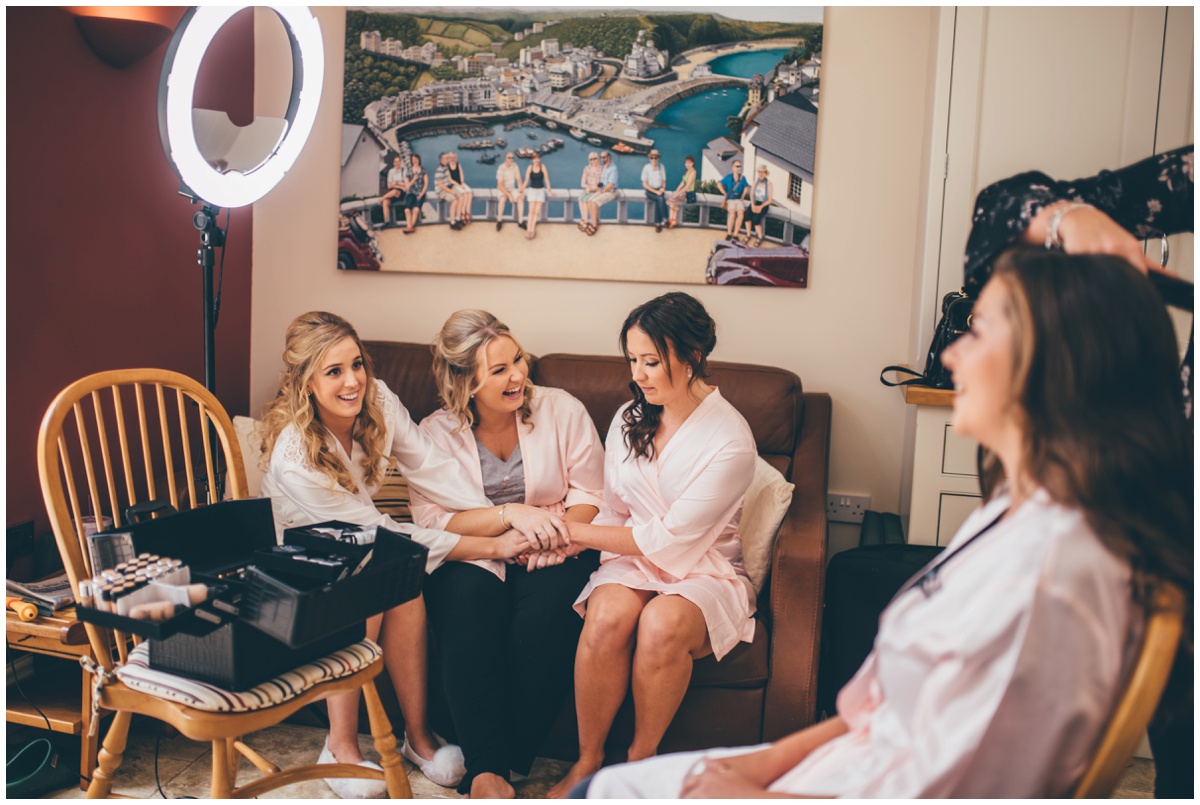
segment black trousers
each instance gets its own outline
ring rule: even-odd
[[[486,570],[465,562],[446,562],[425,581],[425,593],[429,618],[433,628],[442,682],[455,731],[464,753],[467,771],[458,792],[469,793],[472,780],[481,773],[493,773],[509,780],[511,770],[527,775],[538,749],[546,737],[572,683],[574,658],[583,621],[571,606],[600,561],[597,551],[586,551],[577,558],[530,573],[517,565],[509,566],[503,582]]]

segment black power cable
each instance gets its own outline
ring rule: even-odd
[[[62,753],[54,739],[54,732],[47,716],[31,699],[22,688],[15,664],[15,657],[10,654],[8,658],[10,670],[12,671],[14,684],[20,697],[35,710],[45,723],[49,741],[54,751],[61,757]],[[79,772],[80,779],[90,784],[91,779]],[[8,650],[14,650],[13,644],[5,642]]]

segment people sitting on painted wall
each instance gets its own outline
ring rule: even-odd
[[[773,201],[773,184],[768,175],[770,170],[764,165],[760,165],[757,169],[757,177],[750,189],[750,205],[749,216],[746,222],[747,234],[747,242],[753,246],[760,246],[765,236],[765,223],[769,208]],[[756,233],[755,240],[751,240],[752,234],[751,229],[752,225]]]
[[[449,204],[450,229],[458,231],[470,221],[470,205],[472,198],[471,189],[466,184],[455,152],[451,151],[443,154],[438,168],[435,174],[435,184],[439,191],[440,198]]]
[[[1136,658],[1155,582],[1166,579],[1192,594],[1193,444],[1179,405],[1174,329],[1152,285],[1122,259],[1026,250],[1004,254],[975,305],[971,329],[942,354],[956,386],[951,426],[981,445],[983,501],[943,552],[904,586],[883,613],[872,653],[837,698],[837,716],[768,745],[676,754],[599,771],[586,795],[599,798],[809,796],[908,798],[1043,798],[1069,796],[1083,774]]]
[[[581,231],[590,235],[594,233],[598,224],[598,208],[596,208],[594,217],[591,202],[594,197],[599,194],[601,188],[602,170],[599,153],[592,152],[587,155],[587,161],[583,170],[580,184],[582,191],[578,201],[580,216],[578,227]]]
[[[490,505],[466,471],[417,427],[396,395],[375,377],[369,357],[353,327],[341,317],[326,312],[307,312],[287,326],[280,391],[263,414],[265,474],[262,491],[271,498],[276,530],[334,520],[401,531],[429,549],[426,571],[431,573],[447,561],[514,557],[530,549],[529,539],[516,530],[494,538],[467,536],[397,522],[377,510],[370,497],[379,489],[389,465],[398,466],[412,489],[450,509],[475,509]],[[442,743],[430,730],[426,717],[426,616],[424,599],[420,597],[367,620],[367,638],[381,641],[385,665],[396,691],[406,728],[401,753],[440,786],[456,786],[465,771],[460,748]],[[330,733],[318,763],[364,763],[357,744],[358,690],[329,699]],[[346,779],[326,781],[343,798],[386,797],[383,781]]]
[[[588,235],[594,235],[600,224],[600,207],[617,198],[617,187],[619,179],[618,169],[609,152],[604,150],[600,155],[601,167],[600,191],[589,199],[589,213],[592,224],[588,231]]]
[[[411,166],[408,175],[408,179],[405,184],[404,207],[406,221],[405,234],[410,234],[414,231],[420,220],[421,210],[426,198],[429,181],[428,173],[423,169],[421,158],[414,152],[410,159]]]
[[[536,237],[536,228],[542,212],[543,207],[552,189],[547,167],[542,163],[540,155],[536,151],[532,157],[530,166],[526,169],[525,186],[525,196],[529,204],[527,223],[526,239],[532,239]]]
[[[425,588],[446,700],[468,769],[457,790],[474,798],[514,797],[510,772],[526,775],[569,691],[572,666],[582,622],[571,606],[600,561],[596,550],[567,555],[566,522],[589,523],[599,510],[603,486],[603,448],[585,406],[565,391],[531,385],[526,354],[505,325],[483,310],[463,310],[449,317],[434,342],[434,370],[443,407],[421,422],[421,430],[459,463],[475,491],[491,501],[488,507],[462,510],[440,504],[415,491],[411,494],[414,519],[419,525],[482,537],[498,537],[517,525],[537,534],[541,545],[511,564],[496,560],[444,563],[427,578]]]
[[[391,224],[390,206],[393,199],[403,199],[408,177],[408,173],[404,166],[402,157],[398,154],[393,161],[393,167],[388,170],[386,181],[386,191],[381,197],[381,202],[383,214],[383,226]]]
[[[737,237],[743,221],[745,206],[745,199],[749,191],[749,185],[742,173],[742,163],[739,159],[732,164],[732,172],[721,179],[720,184],[725,194],[725,199],[723,206],[727,214],[727,228],[726,237],[732,240]]]
[[[514,152],[507,152],[503,161],[496,171],[497,187],[499,194],[496,230],[500,231],[503,224],[503,218],[506,202],[511,204],[513,220],[517,222],[520,228],[525,229],[523,187],[520,168],[515,162]]]
[[[571,547],[601,549],[601,564],[575,603],[585,620],[575,665],[575,697],[579,734],[579,759],[549,795],[560,798],[602,765],[605,741],[616,713],[632,684],[636,721],[628,758],[637,760],[653,756],[688,687],[694,660],[713,654],[719,661],[739,642],[754,639],[755,595],[743,564],[738,528],[743,498],[751,482],[757,454],[755,440],[745,419],[708,382],[708,358],[716,343],[716,325],[700,302],[686,294],[672,291],[632,310],[621,329],[620,346],[630,365],[634,399],[615,414],[606,441],[603,505],[592,524],[567,523]]]
[[[1070,254],[1104,253],[1123,257],[1145,272],[1158,264],[1144,253],[1140,239],[1194,230],[1194,145],[1188,145],[1121,168],[1073,181],[1058,181],[1040,172],[1023,173],[995,183],[978,194],[964,260],[965,288],[974,295],[988,279],[995,256],[1014,241],[1060,249]],[[1190,705],[1169,712],[1161,707],[1149,729],[1150,744],[1155,760],[1155,793],[1158,798],[1192,798],[1194,791],[1194,720]],[[1185,416],[1192,422],[1194,336],[1189,341],[1181,369]],[[1195,662],[1190,650],[1181,649],[1172,672],[1171,685],[1191,690]]]
[[[670,215],[668,228],[674,228],[679,222],[679,213],[684,204],[694,204],[696,200],[695,188],[696,174],[694,157],[686,156],[684,160],[685,169],[679,185],[668,200],[668,204],[670,208]]]
[[[652,149],[649,153],[649,163],[643,167],[641,174],[641,181],[646,194],[648,204],[652,205],[655,228],[656,233],[660,233],[668,219],[666,170],[660,163],[660,152],[656,149]]]

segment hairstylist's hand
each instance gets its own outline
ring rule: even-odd
[[[1069,254],[1104,254],[1122,257],[1144,274],[1151,268],[1159,268],[1158,263],[1143,252],[1142,243],[1105,213],[1093,207],[1085,206],[1075,208],[1064,214],[1059,223],[1058,233],[1064,249]],[[1056,210],[1074,202],[1060,201],[1043,208],[1033,220],[1027,232],[1039,244],[1045,242],[1046,232]]]
[[[562,545],[569,544],[569,538],[565,524],[559,517],[539,508],[524,504],[510,504],[507,514],[507,519],[511,527],[519,531],[527,537],[533,547],[540,550],[550,550]]]

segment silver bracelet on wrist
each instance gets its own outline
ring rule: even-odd
[[[508,503],[504,503],[500,508],[498,514],[503,527],[507,531],[510,527],[505,518],[505,511],[507,507]]]
[[[1059,234],[1059,230],[1062,219],[1069,213],[1074,210],[1081,208],[1092,208],[1093,205],[1081,202],[1076,202],[1061,206],[1054,212],[1047,230],[1045,244],[1045,249],[1062,249],[1063,245]]]

